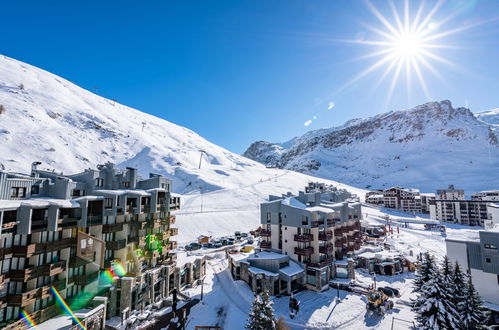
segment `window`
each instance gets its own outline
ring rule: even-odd
[[[97,178],[96,181],[96,187],[103,187],[104,185],[104,179],[102,178]]]
[[[267,222],[270,222],[271,220],[271,214],[269,211],[267,214]]]
[[[484,248],[489,249],[493,249],[497,250],[497,246],[493,244],[484,244]]]
[[[38,195],[39,193],[39,188],[41,188],[37,185],[33,185],[31,188],[31,194],[34,195]]]
[[[24,198],[26,195],[26,187],[12,187],[11,190],[11,198]]]
[[[491,258],[487,258],[489,257],[485,258],[485,260],[487,263],[491,263]]]
[[[130,182],[129,181],[126,181],[122,182],[124,188],[130,188]]]
[[[113,207],[113,199],[111,198],[105,198],[105,208],[107,208],[108,209]]]
[[[85,194],[85,190],[75,189],[73,189],[72,194],[72,196],[84,196]]]

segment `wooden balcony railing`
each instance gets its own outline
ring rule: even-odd
[[[113,224],[103,224],[102,231],[104,233],[111,233],[121,231],[123,230],[123,223],[117,223]]]
[[[323,246],[320,246],[319,248],[319,252],[323,254],[330,254],[334,252],[334,245],[332,244],[327,244]]]
[[[269,230],[262,229],[260,232],[260,236],[265,237],[270,237],[271,235],[271,231]]]
[[[113,250],[117,250],[122,249],[126,247],[126,239],[120,239],[122,240],[111,241],[107,241],[106,244],[106,249]]]
[[[271,248],[272,246],[271,242],[269,241],[261,241],[260,243],[260,247],[263,248]]]
[[[333,233],[329,231],[327,232],[320,232],[318,237],[320,241],[328,241],[332,239],[333,237]]]
[[[299,242],[309,242],[313,241],[313,235],[311,234],[303,234],[299,235],[295,234],[294,237],[294,241]]]
[[[316,268],[321,268],[325,267],[329,265],[333,262],[334,259],[331,257],[332,258],[328,258],[316,263],[310,262],[308,262],[305,264],[309,267]]]
[[[313,254],[314,252],[314,248],[312,247],[307,247],[303,248],[295,247],[294,250],[295,254],[306,256],[309,256]]]

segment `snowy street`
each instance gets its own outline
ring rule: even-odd
[[[284,317],[287,325],[294,329],[390,329],[393,321],[394,329],[409,329],[415,316],[409,306],[410,299],[416,297],[412,292],[412,281],[415,273],[408,272],[393,276],[376,276],[377,286],[390,286],[400,290],[401,298],[393,298],[395,304],[393,309],[389,311],[382,317],[366,311],[366,299],[363,295],[340,290],[341,303],[336,302],[337,290],[332,288],[320,293],[306,290],[294,295],[300,302],[300,311],[294,319],[290,319],[288,307],[289,297],[285,296],[280,298],[273,297],[275,314],[276,318]],[[207,276],[204,282],[204,294],[203,303],[195,306],[192,311],[188,325],[188,329],[193,329],[198,325],[216,325],[221,326],[225,329],[244,329],[254,296],[247,284],[241,281],[234,281],[226,269],[227,263],[225,253],[217,252],[208,254],[209,258],[207,265]],[[409,224],[409,228],[401,228],[398,235],[394,227],[394,234],[387,241],[395,250],[403,254],[408,254],[412,250],[414,255],[428,251],[433,254],[439,259],[445,255],[445,237],[438,231],[425,230],[422,224]],[[470,238],[477,236],[478,230],[473,228],[456,225],[447,225],[447,237],[457,238]],[[381,223],[379,217],[389,214],[376,208],[363,206],[362,213],[368,217],[368,221],[374,223]],[[373,277],[360,269],[356,269],[356,282],[364,287],[372,284]],[[398,219],[409,217],[406,213],[389,212],[390,219]],[[189,290],[189,295],[199,298],[201,287]]]

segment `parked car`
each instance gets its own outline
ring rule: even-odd
[[[225,246],[226,245],[228,245],[228,239],[224,238],[223,238],[220,240],[221,244]]]
[[[248,244],[253,244],[254,243],[254,239],[252,238],[248,238],[247,241]]]
[[[384,288],[389,289],[392,291],[393,291],[393,292],[396,297],[400,297],[400,293],[399,290],[392,287],[387,286]]]
[[[204,249],[205,248],[213,248],[214,246],[214,244],[212,243],[206,243],[202,245]]]
[[[236,238],[241,237],[241,232],[240,231],[236,231],[234,234],[234,235]]]
[[[215,248],[219,248],[223,246],[223,244],[222,243],[218,241],[219,242],[215,242],[214,245]]]
[[[192,251],[196,250],[201,249],[202,245],[196,242],[194,242],[189,244],[185,247],[186,251]]]
[[[245,238],[249,236],[249,234],[245,232],[242,232],[241,235],[241,237]]]
[[[229,238],[228,241],[228,245],[232,245],[236,242],[235,238]]]

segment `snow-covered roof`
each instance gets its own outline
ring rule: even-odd
[[[0,209],[7,209],[18,208],[22,205],[33,207],[33,208],[46,207],[53,205],[63,208],[75,208],[81,206],[75,200],[65,199],[38,198],[31,198],[33,199],[19,200],[0,200]]]
[[[293,276],[298,274],[304,271],[303,267],[301,266],[297,263],[290,259],[289,262],[289,266],[284,267],[279,270],[280,272],[288,276]]]
[[[262,251],[262,252],[255,253],[248,256],[248,260],[257,259],[279,259],[284,257],[287,256],[279,253],[278,253],[266,251]]]
[[[276,273],[275,273],[259,268],[251,266],[247,269],[249,269],[249,271],[255,274],[264,274],[270,276],[276,277],[280,275]]]
[[[93,192],[97,194],[99,193],[111,195],[123,195],[125,194],[143,196],[150,196],[150,193],[144,190],[121,190],[117,189],[119,190],[96,190]]]
[[[284,198],[281,202],[284,206],[285,205],[297,208],[304,209],[306,208],[306,205],[301,202],[295,197],[286,197],[288,198]]]
[[[307,210],[311,212],[319,212],[328,213],[332,213],[335,211],[332,209],[327,207],[321,206],[314,206],[312,207],[307,207]]]

